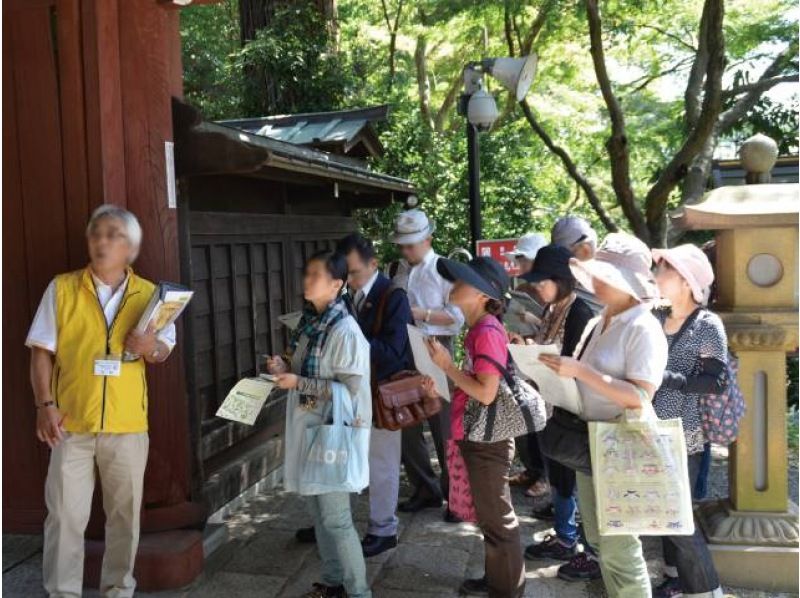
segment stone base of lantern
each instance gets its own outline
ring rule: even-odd
[[[800,530],[797,507],[791,503],[789,511],[782,513],[735,511],[728,500],[702,503],[696,511],[701,526],[708,540],[710,551],[723,584],[766,591],[783,592],[797,592],[800,585],[799,567],[800,563]]]

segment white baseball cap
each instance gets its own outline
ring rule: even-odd
[[[409,245],[417,243],[431,237],[435,229],[434,223],[430,222],[426,214],[420,210],[416,209],[411,209],[400,213],[395,220],[394,227],[394,232],[391,238],[392,243],[400,245]]]
[[[505,252],[506,257],[514,258],[522,256],[530,260],[534,260],[539,250],[543,247],[548,244],[546,237],[538,233],[529,233],[519,238],[516,245],[511,251]]]

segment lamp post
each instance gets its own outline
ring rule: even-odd
[[[518,58],[491,58],[469,63],[463,69],[464,90],[460,98],[458,113],[466,117],[470,236],[473,255],[477,255],[477,243],[481,236],[482,226],[480,188],[480,163],[479,132],[489,131],[499,115],[493,96],[484,89],[483,75],[488,74],[496,78],[510,91],[515,94],[516,101],[523,100],[536,74],[537,56],[532,52],[529,56]]]

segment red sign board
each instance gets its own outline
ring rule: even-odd
[[[513,238],[509,239],[481,240],[477,241],[477,254],[480,256],[490,257],[499,262],[510,276],[515,276],[519,274],[519,270],[516,261],[505,253],[513,250],[517,243],[518,239]]]

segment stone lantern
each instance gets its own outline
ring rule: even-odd
[[[798,216],[800,205],[798,184],[769,184],[769,174],[778,153],[774,140],[758,134],[745,142],[741,149],[742,164],[748,171],[748,185],[720,187],[709,192],[701,203],[683,208],[673,219],[674,226],[687,230],[716,230],[717,310],[725,324],[730,348],[739,358],[739,381],[748,409],[741,423],[738,441],[731,446],[729,464],[730,500],[704,503],[699,507],[699,517],[723,583],[750,588],[798,592],[798,530],[797,507],[787,499],[786,353],[798,347]]]

